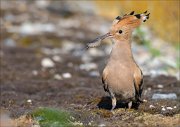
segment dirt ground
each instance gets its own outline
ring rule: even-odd
[[[56,63],[56,67],[51,69],[41,69],[41,58],[46,56],[35,48],[27,48],[17,47],[15,48],[5,48],[1,49],[1,93],[1,108],[8,110],[12,118],[17,118],[32,111],[33,110],[38,107],[52,107],[60,109],[64,109],[71,112],[77,120],[81,122],[86,126],[156,126],[180,126],[180,107],[179,103],[180,99],[179,82],[173,77],[161,76],[155,77],[145,76],[144,81],[144,89],[143,98],[148,101],[140,105],[138,109],[126,110],[123,104],[118,104],[116,109],[114,110],[114,114],[109,111],[111,105],[111,101],[107,94],[103,90],[100,77],[90,77],[87,72],[78,68],[79,64],[82,62],[81,59],[70,54],[66,55],[61,54],[60,56],[64,59],[63,63]],[[152,100],[152,94],[157,92],[166,93],[176,93],[179,98],[175,100]],[[72,74],[72,78],[60,80],[53,79],[53,75],[56,73],[61,73],[64,72],[68,72]],[[164,107],[172,107],[172,109],[161,110]],[[164,88],[158,88],[157,84],[162,84]],[[35,75],[31,72],[36,69],[38,73]],[[68,63],[74,63],[71,67],[67,66]],[[26,101],[31,99],[32,103]]]
[[[137,110],[133,104],[133,109],[127,109],[125,104],[118,102],[117,106],[113,113],[109,110],[111,107],[111,100],[106,92],[104,92],[101,80],[101,76],[98,75],[96,65],[104,64],[104,58],[110,54],[106,52],[106,48],[100,47],[96,50],[92,51],[90,56],[80,51],[85,44],[93,39],[97,36],[107,32],[112,22],[103,17],[89,12],[86,7],[90,7],[91,11],[96,9],[88,3],[78,6],[72,1],[59,1],[51,2],[47,0],[42,3],[38,0],[34,1],[4,1],[1,2],[1,7],[0,11],[1,15],[0,48],[0,85],[1,89],[0,94],[0,108],[5,111],[9,111],[11,118],[21,125],[19,118],[23,117],[40,107],[47,107],[61,109],[70,112],[79,126],[120,127],[150,127],[154,126],[163,127],[180,127],[180,82],[176,77],[161,75],[144,75],[144,89],[142,97],[146,102],[142,103]],[[148,59],[151,57],[150,50],[142,46],[135,49],[133,54],[141,61],[145,61],[145,69],[149,68],[151,62],[158,65],[152,66],[150,71],[157,72],[163,68],[167,69],[172,67],[164,66],[163,62],[158,59]],[[164,62],[171,65],[174,65],[173,60],[169,59],[173,57],[175,60],[177,53],[170,49],[159,47],[166,51],[161,54],[161,58],[167,54],[171,57],[164,57]],[[177,95],[177,99],[152,100],[153,93],[173,93]],[[44,58],[48,58],[54,62],[53,67],[43,67],[42,62]],[[176,74],[177,69],[173,66],[172,73]],[[159,40],[154,42],[160,44]],[[169,48],[171,46],[165,46]],[[170,74],[169,72],[164,74]]]

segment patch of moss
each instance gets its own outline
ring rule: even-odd
[[[22,37],[19,42],[20,42],[21,45],[25,47],[26,47],[32,44],[33,42],[32,38],[27,36],[23,37]]]
[[[38,121],[41,127],[65,127],[69,126],[67,127],[73,126],[71,120],[70,120],[71,118],[69,113],[65,111],[60,110],[51,108],[39,108],[37,109],[31,113],[32,118],[37,121]]]

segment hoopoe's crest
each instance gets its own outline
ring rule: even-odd
[[[130,14],[126,14],[122,17],[119,16],[115,18],[115,20],[113,22],[112,27],[115,28],[113,27],[117,28],[125,26],[127,27],[134,28],[138,27],[141,23],[147,21],[145,20],[149,19],[149,17],[150,13],[146,14],[147,12],[146,10],[144,13],[140,14],[134,14],[134,12],[133,10]]]
[[[126,40],[130,39],[132,32],[134,29],[141,25],[141,23],[147,21],[145,20],[149,19],[149,17],[150,13],[147,14],[147,11],[143,12],[145,13],[139,14],[135,14],[134,16],[134,11],[131,12],[131,13],[127,15],[127,14],[122,17],[119,16],[114,20],[111,28],[109,34],[113,37],[118,40]]]
[[[132,31],[136,28],[142,24],[140,23],[147,21],[145,20],[149,19],[149,17],[150,13],[147,14],[147,11],[143,12],[145,13],[138,14],[134,14],[134,11],[130,12],[132,13],[126,14],[122,17],[119,16],[115,18],[113,22],[109,32],[108,33],[97,38],[91,42],[87,44],[87,48],[95,47],[100,45],[102,40],[104,40],[106,38],[111,38],[121,41],[129,40],[131,37]]]

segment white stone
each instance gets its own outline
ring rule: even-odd
[[[52,50],[48,48],[41,48],[42,53],[46,54],[47,55],[51,55],[52,54]]]
[[[67,72],[68,73],[63,73],[62,76],[64,78],[71,78],[73,76],[71,74]]]
[[[36,6],[40,8],[44,8],[48,6],[50,2],[51,1],[43,0],[38,0],[36,1],[35,2]]]
[[[99,124],[98,127],[105,127],[107,125],[103,124]]]
[[[62,44],[62,51],[65,53],[67,53],[76,48],[76,44],[73,42],[66,40],[64,40]]]
[[[149,86],[147,90],[150,91],[151,91],[151,88]]]
[[[154,95],[153,93],[152,99],[177,99],[177,95],[174,93],[163,94],[159,93],[155,93]]]
[[[51,68],[55,66],[54,62],[50,59],[48,58],[43,58],[41,62],[42,67],[47,68]]]
[[[100,75],[98,71],[91,71],[89,74],[90,76],[95,77],[99,77]]]
[[[166,109],[170,110],[174,109],[171,107],[166,107]]]
[[[83,123],[79,121],[76,121],[72,123],[74,126],[82,126],[83,124]]]
[[[55,27],[53,24],[47,24],[33,23],[29,23],[25,22],[27,23],[23,23],[21,27],[20,27],[18,32],[24,34],[30,35],[39,34],[43,32],[54,32],[56,28]]]
[[[143,99],[143,102],[147,102],[147,100],[145,99]]]
[[[62,80],[62,79],[61,75],[57,74],[55,74],[54,77],[54,79],[58,80]]]
[[[153,105],[148,106],[151,108],[155,108],[155,106]]]
[[[38,71],[36,70],[34,70],[33,69],[32,74],[36,76],[37,74],[38,76]]]
[[[27,101],[28,103],[32,103],[32,100],[28,99]]]
[[[16,47],[16,43],[13,39],[9,38],[7,40],[6,38],[3,42],[4,45],[8,47]]]
[[[88,125],[91,126],[91,122],[89,122]]]
[[[152,70],[154,69],[150,70],[150,73],[149,73],[151,76],[153,78],[159,75],[163,75],[168,76],[168,73],[166,71],[162,70]]]
[[[52,57],[53,60],[57,62],[62,62],[62,58],[60,56],[56,55]]]
[[[93,63],[85,63],[87,64],[82,64],[78,67],[82,70],[84,70],[89,71],[93,69],[97,69],[97,64]]]
[[[162,84],[158,84],[157,87],[159,88],[163,88],[164,86]]]
[[[165,111],[166,109],[164,107],[160,110]]]
[[[98,49],[94,48],[90,48],[88,51],[90,55],[96,57],[100,56],[104,56],[105,53]]]

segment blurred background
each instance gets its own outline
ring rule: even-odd
[[[75,55],[79,55],[84,58],[86,54],[88,60],[92,57],[108,56],[111,46],[112,45],[106,45],[102,48],[92,49],[89,54],[78,52],[85,44],[100,35],[106,33],[109,29],[114,18],[119,15],[121,16],[132,11],[139,13],[143,12],[147,10],[150,12],[150,19],[139,28],[135,29],[133,40],[133,48],[134,56],[139,65],[143,68],[145,74],[150,74],[154,75],[159,74],[179,76],[180,59],[179,56],[179,14],[179,1],[128,1],[124,0],[120,1],[58,1],[48,0],[28,1],[24,0],[18,1],[8,1],[2,0],[1,3],[1,48],[10,47],[27,47],[35,48],[39,47],[43,52],[48,51],[52,53],[49,49],[49,47],[66,51]],[[110,43],[107,39],[105,42]]]

